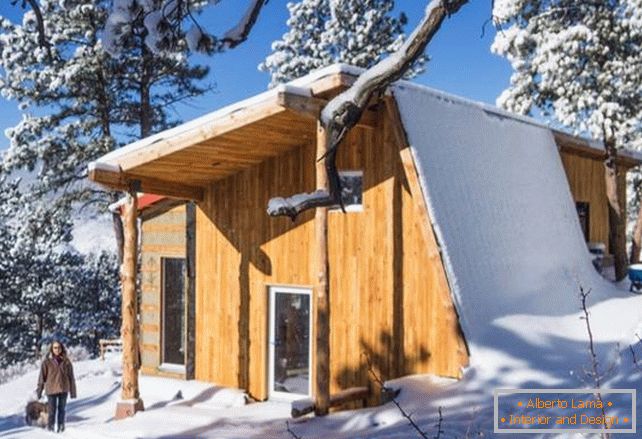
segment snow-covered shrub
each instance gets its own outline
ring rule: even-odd
[[[0,369],[0,384],[10,381],[15,378],[19,377],[25,374],[34,370],[38,369],[39,365],[38,361],[32,360],[26,360],[5,367]]]

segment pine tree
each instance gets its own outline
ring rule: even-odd
[[[100,339],[118,338],[120,330],[121,302],[118,265],[117,259],[112,253],[102,252],[98,254],[84,255],[82,263],[74,265],[70,275],[73,280],[75,287],[64,296],[64,314],[61,324],[57,329],[73,345],[84,346],[90,353],[98,354],[98,343]]]
[[[128,28],[127,45],[117,58],[108,55],[99,37],[104,30],[111,2],[87,0],[43,0],[39,5],[46,17],[47,48],[39,43],[33,11],[26,12],[20,25],[0,18],[0,91],[5,98],[17,100],[23,113],[22,122],[6,131],[11,143],[2,158],[0,172],[5,196],[0,198],[0,344],[5,346],[5,356],[0,363],[15,362],[34,354],[48,337],[57,332],[73,342],[84,343],[93,351],[92,339],[110,333],[119,320],[118,295],[113,294],[118,285],[116,265],[105,256],[87,256],[79,254],[69,245],[74,217],[79,210],[97,207],[98,214],[119,196],[86,184],[86,169],[89,162],[131,140],[170,127],[179,121],[172,118],[171,106],[174,102],[204,92],[198,81],[205,77],[207,69],[189,64],[185,51],[152,54],[145,46],[145,27],[139,22]],[[20,186],[8,182],[9,175],[30,172]]]
[[[31,193],[36,197],[57,195],[50,202],[62,205],[61,212],[69,214],[71,207],[80,203],[100,205],[103,209],[117,198],[85,184],[87,163],[134,138],[139,138],[170,127],[179,121],[170,116],[172,103],[203,93],[206,89],[197,84],[207,73],[207,68],[190,66],[184,52],[150,53],[145,47],[145,29],[141,22],[130,26],[125,48],[117,58],[110,57],[98,36],[104,30],[111,2],[86,0],[44,0],[40,7],[47,18],[46,30],[51,52],[41,47],[33,30],[35,19],[31,12],[26,12],[21,26],[2,19],[0,41],[0,66],[3,70],[0,89],[5,98],[17,100],[23,112],[23,120],[7,132],[11,145],[3,159],[3,170],[10,172],[20,169],[37,170],[37,178],[31,185]]]
[[[514,70],[510,85],[497,100],[499,105],[516,112],[526,114],[536,109],[549,119],[578,133],[586,133],[604,143],[607,153],[605,162],[607,193],[609,199],[610,249],[616,260],[616,277],[620,280],[625,274],[626,264],[623,207],[619,205],[617,190],[617,169],[615,163],[616,151],[640,137],[642,113],[642,2],[638,0],[594,0],[583,2],[560,0],[545,2],[534,0],[497,0],[493,14],[503,29],[498,32],[492,47],[493,51],[508,58]]]
[[[407,23],[404,13],[398,18],[390,16],[395,2],[391,0],[369,0],[356,2],[347,0],[303,0],[296,3],[288,3],[290,17],[287,22],[289,29],[281,38],[272,44],[273,51],[258,68],[271,74],[270,87],[303,76],[313,70],[340,62],[360,67],[367,68],[398,48],[404,41],[403,27]],[[409,71],[406,77],[412,77],[422,72],[424,59]]]

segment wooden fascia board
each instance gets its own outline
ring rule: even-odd
[[[204,189],[200,187],[186,185],[143,176],[129,175],[125,173],[94,167],[89,171],[89,179],[113,190],[129,191],[133,186],[137,191],[156,194],[183,200],[190,200],[200,202],[204,200]]]
[[[245,107],[224,115],[208,124],[193,127],[170,138],[158,140],[114,159],[125,173],[129,172],[148,163],[186,149],[197,144],[243,127],[268,117],[284,112],[285,108],[278,104],[274,95],[267,99],[258,103]]]
[[[598,160],[604,160],[606,157],[606,151],[590,146],[587,141],[573,136],[569,134],[555,130],[553,130],[554,137],[560,151],[563,152]],[[621,154],[616,157],[616,162],[618,165],[628,169],[640,165],[640,161],[634,158]]]

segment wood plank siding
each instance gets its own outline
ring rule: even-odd
[[[338,158],[339,169],[363,171],[363,211],[345,213],[329,212],[331,393],[353,386],[371,385],[364,354],[371,359],[376,372],[384,379],[415,373],[430,373],[456,377],[468,360],[435,240],[426,241],[418,199],[410,190],[400,158],[398,146],[382,107],[376,129],[356,128],[348,136]],[[315,279],[312,265],[314,232],[313,212],[305,212],[294,222],[286,218],[270,218],[266,213],[267,200],[276,195],[286,196],[315,189],[315,137],[300,138],[300,147],[208,186],[197,211],[196,276],[196,379],[247,389],[253,398],[267,398],[267,375],[268,287],[272,285],[313,287]],[[310,132],[314,134],[314,121],[310,121]]]
[[[603,160],[599,157],[591,157],[573,152],[561,151],[562,161],[573,197],[575,202],[584,202],[589,204],[589,225],[588,242],[603,242],[609,249],[608,210],[608,202],[606,194],[606,190]],[[618,189],[620,196],[620,204],[624,211],[623,217],[626,218],[626,177],[627,167],[619,165]]]
[[[181,374],[164,372],[158,369],[161,363],[162,297],[161,285],[162,281],[161,258],[166,257],[186,258],[186,205],[181,205],[153,218],[146,219],[142,224],[141,250],[142,254],[140,271],[141,281],[141,341],[141,352],[142,372],[151,375],[178,377],[185,377]]]

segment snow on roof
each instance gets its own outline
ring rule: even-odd
[[[90,169],[98,168],[102,165],[116,160],[121,157],[160,141],[171,138],[187,131],[209,124],[223,116],[264,101],[276,96],[279,92],[287,92],[309,97],[311,93],[308,87],[314,82],[326,77],[341,73],[357,76],[362,70],[358,68],[341,64],[336,64],[315,71],[305,76],[281,85],[267,91],[227,106],[170,129],[163,131],[130,144],[122,148],[113,151],[101,157],[98,161],[90,163]]]
[[[330,66],[313,71],[307,75],[254,96],[227,106],[190,121],[148,137],[111,152],[103,156],[98,160],[89,164],[90,169],[102,169],[108,167],[122,157],[160,141],[169,139],[187,131],[211,124],[219,118],[274,97],[281,92],[285,92],[307,96],[311,95],[310,86],[315,82],[326,77],[339,74],[345,74],[357,77],[366,70],[345,64],[335,64]],[[496,116],[520,120],[536,126],[547,127],[541,122],[532,118],[511,113],[490,105],[466,99],[407,81],[403,80],[396,83],[405,87],[413,87],[421,91],[427,91],[464,105],[473,106]],[[642,161],[642,154],[634,151],[622,150],[621,154],[635,160]],[[587,146],[604,151],[603,145],[599,142],[587,139],[581,139]]]
[[[642,310],[630,310],[617,303],[625,294],[600,276],[592,266],[552,130],[528,118],[517,117],[487,106],[476,104],[422,87],[400,83],[392,88],[421,179],[424,195],[442,251],[442,256],[463,331],[471,351],[471,365],[486,361],[484,352],[509,352],[549,370],[568,368],[568,355],[582,354],[580,365],[584,362],[586,331],[583,321],[576,317],[580,306],[579,287],[592,291],[589,302],[600,302],[602,314],[595,310],[595,332],[610,341],[632,334],[642,318]],[[618,312],[617,322],[608,318],[611,312]],[[555,356],[546,354],[556,343]]]

